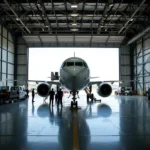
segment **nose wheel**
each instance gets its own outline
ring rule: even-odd
[[[73,102],[75,101],[71,101],[71,108],[76,107],[74,108],[78,108],[78,102],[77,101]]]
[[[75,100],[77,99],[76,96],[78,96],[78,91],[71,91],[70,94],[71,92],[73,97],[71,103],[71,108],[78,108],[78,102]]]

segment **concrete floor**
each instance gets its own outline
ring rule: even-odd
[[[137,96],[111,96],[107,98],[103,98],[101,103],[97,102],[92,104],[92,103],[87,104],[85,95],[81,94],[80,96],[79,105],[82,108],[77,111],[70,111],[70,100],[67,99],[67,96],[64,96],[63,103],[63,108],[58,107],[54,104],[53,108],[48,106],[48,99],[47,103],[43,103],[43,99],[36,95],[35,102],[32,106],[31,97],[27,100],[10,104],[0,105],[0,150],[150,150],[150,101],[147,100],[147,97]]]

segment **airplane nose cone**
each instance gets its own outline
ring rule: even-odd
[[[68,74],[75,77],[79,74],[80,70],[81,69],[75,68],[70,69],[68,70]]]

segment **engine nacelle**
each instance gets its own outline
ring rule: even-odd
[[[44,97],[46,97],[49,93],[49,89],[50,87],[48,83],[40,83],[37,88],[37,92],[39,96]]]
[[[111,95],[112,91],[112,87],[107,83],[102,83],[98,86],[97,93],[102,97],[107,97]]]

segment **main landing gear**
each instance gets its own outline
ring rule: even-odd
[[[101,102],[101,100],[97,100],[94,96],[94,94],[92,92],[92,86],[88,86],[90,87],[87,87],[84,89],[87,95],[87,103],[91,102],[88,100],[90,99],[93,104],[94,100],[96,102],[97,101]]]

